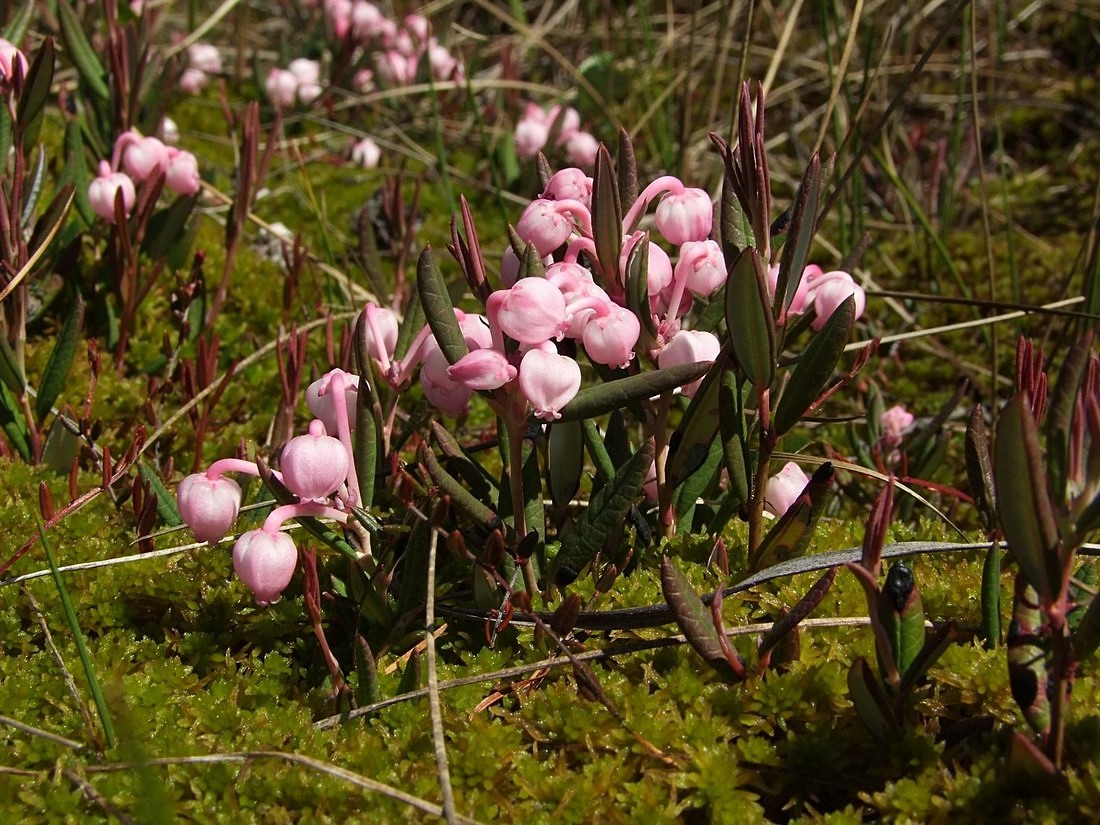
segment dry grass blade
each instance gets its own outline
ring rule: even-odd
[[[435,637],[432,631],[435,620],[435,575],[438,539],[438,531],[433,528],[430,532],[425,615],[425,626],[427,630],[425,638],[428,675],[429,704],[431,716],[433,743],[442,798],[444,816],[449,825],[457,821],[453,789],[451,783],[439,695],[439,691]]]

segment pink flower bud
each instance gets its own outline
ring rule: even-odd
[[[658,365],[661,369],[703,361],[715,361],[721,350],[721,344],[716,336],[706,331],[688,330],[679,330],[658,355]],[[683,386],[682,393],[687,397],[694,397],[702,378]]]
[[[276,602],[281,598],[282,593],[289,584],[297,567],[298,555],[295,545],[289,534],[258,529],[243,533],[235,544],[232,555],[234,569],[238,577],[252,592],[257,602],[261,606]]]
[[[444,413],[452,417],[458,417],[466,412],[474,390],[451,379],[448,374],[449,364],[436,343],[431,339],[434,346],[425,353],[423,366],[420,373],[420,378],[425,398]]]
[[[634,357],[634,348],[640,335],[640,322],[633,312],[621,306],[610,304],[608,312],[602,316],[598,313],[589,319],[583,329],[583,344],[586,352],[593,361],[615,368],[625,368]]]
[[[335,492],[346,479],[349,467],[347,451],[338,439],[325,434],[324,423],[316,419],[310,425],[308,434],[292,438],[282,450],[281,466],[285,487],[304,500],[323,500]]]
[[[484,348],[472,350],[447,369],[447,374],[451,379],[472,390],[494,390],[513,380],[518,372],[509,362],[505,355],[493,349]]]
[[[533,348],[525,354],[521,360],[518,379],[520,390],[534,409],[536,417],[554,420],[560,418],[560,409],[575,397],[581,385],[581,371],[576,361],[569,357]]]
[[[355,431],[359,376],[337,369],[330,371],[309,385],[306,391],[306,404],[312,415],[323,423],[327,433],[338,433],[335,405],[331,389],[332,379],[337,373],[341,376],[344,383],[345,403],[348,414],[349,431]]]
[[[279,108],[287,108],[293,106],[296,100],[299,82],[292,72],[278,68],[271,68],[265,81],[265,91],[272,104]]]
[[[351,158],[353,162],[363,167],[368,169],[377,167],[381,158],[381,150],[375,141],[369,137],[365,137],[352,146],[351,153]]]
[[[187,50],[189,64],[191,68],[207,74],[219,74],[223,69],[220,53],[217,47],[213,44],[197,42],[190,45]]]
[[[398,50],[390,49],[377,55],[375,60],[377,76],[390,87],[408,85],[415,79],[416,61],[413,57],[410,72],[410,58]]]
[[[516,283],[521,265],[521,261],[509,244],[505,249],[502,255],[501,264],[501,278],[502,282],[506,288],[510,288]]]
[[[361,42],[368,41],[378,36],[385,28],[386,20],[378,8],[371,3],[364,0],[358,0],[350,5],[349,14],[350,27],[354,37]],[[335,14],[331,13],[333,17],[335,26],[336,19]]]
[[[413,13],[406,16],[403,21],[403,24],[408,33],[414,40],[422,43],[428,41],[431,29],[430,23],[424,15]]]
[[[184,70],[180,78],[179,85],[180,89],[184,94],[195,95],[199,93],[205,86],[208,81],[208,77],[206,73],[198,69],[189,67]]]
[[[915,419],[913,415],[901,405],[895,405],[887,410],[880,416],[879,423],[883,432],[883,440],[889,447],[896,447],[900,445],[903,439],[903,432],[913,424]]]
[[[517,122],[514,135],[514,139],[517,156],[521,159],[527,160],[535,157],[546,144],[549,136],[549,128],[545,121],[524,118]]]
[[[110,167],[106,161],[101,161],[99,169],[99,175],[89,184],[88,197],[93,209],[98,216],[109,223],[115,223],[115,205],[116,193],[121,192],[124,206],[124,213],[128,215],[133,207],[136,197],[133,181],[126,175],[120,172],[111,172]]]
[[[681,246],[679,258],[675,268],[675,277],[677,281],[685,279],[686,288],[699,297],[707,297],[728,280],[724,257],[718,244],[712,240],[690,241]]]
[[[427,55],[433,78],[440,81],[448,81],[461,75],[461,67],[458,61],[448,49],[434,42],[428,48]]]
[[[490,296],[488,306],[491,319],[495,310],[495,320],[502,332],[518,342],[529,344],[537,344],[553,339],[560,339],[568,326],[565,300],[560,291],[544,278],[531,277],[520,280],[508,290],[499,290]]]
[[[169,162],[169,147],[155,137],[144,137],[133,130],[121,134],[115,144],[116,158],[121,151],[122,165],[127,174],[135,181],[141,182],[158,170],[167,170]]]
[[[550,200],[575,200],[590,208],[593,180],[581,168],[569,167],[558,171],[551,176],[541,197]]]
[[[296,58],[289,63],[287,69],[297,80],[299,84],[315,84],[320,82],[320,65],[318,61],[305,58]]]
[[[10,87],[16,72],[16,67],[21,67],[22,74],[25,77],[29,67],[26,57],[15,45],[6,39],[0,38],[0,85]]]
[[[655,214],[656,225],[659,232],[672,244],[679,246],[689,241],[702,241],[707,239],[711,231],[713,216],[713,207],[709,195],[703,190],[695,188],[685,188],[680,192],[670,193],[664,197],[658,205]]]
[[[865,307],[865,295],[863,289],[855,283],[847,272],[836,271],[823,274],[816,282],[813,292],[813,303],[816,316],[811,327],[816,331],[820,330],[835,311],[849,296],[855,296],[855,318],[861,317]]]
[[[214,543],[224,538],[234,523],[239,511],[242,493],[238,484],[230,478],[222,476],[211,478],[202,473],[188,475],[180,483],[177,490],[177,502],[181,517],[192,531],[198,541]]]
[[[201,189],[201,180],[198,169],[197,160],[193,154],[187,151],[181,151],[168,147],[170,158],[166,172],[165,183],[168,188],[177,194],[186,195],[194,195]]]
[[[769,478],[765,489],[765,507],[768,511],[777,516],[782,516],[799,497],[809,482],[807,475],[795,462],[787,462],[779,473]]]
[[[546,256],[566,242],[575,229],[571,214],[571,208],[586,209],[581,203],[569,201],[552,201],[544,199],[536,199],[527,206],[516,225],[516,231],[524,242],[533,244],[540,256]]]
[[[588,132],[578,130],[570,135],[565,142],[566,154],[570,162],[585,167],[594,167],[599,149],[599,143],[593,135]]]

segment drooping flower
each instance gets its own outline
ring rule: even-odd
[[[210,477],[203,472],[186,476],[180,483],[177,490],[177,503],[180,514],[199,542],[215,543],[225,537],[237,518],[242,496],[241,487],[232,479],[224,476]]]
[[[190,151],[178,150],[173,147],[166,147],[169,158],[165,178],[165,185],[175,193],[183,195],[194,195],[201,189],[201,179],[196,158]]]
[[[889,447],[897,447],[902,443],[904,431],[913,425],[915,419],[913,414],[901,405],[895,405],[881,414],[879,421],[883,434],[882,439]]]
[[[303,500],[312,501],[324,500],[338,489],[346,480],[349,468],[349,458],[344,446],[338,439],[326,434],[323,422],[316,418],[310,425],[308,434],[292,438],[284,448],[280,459],[284,485]]]
[[[287,108],[293,106],[297,97],[298,81],[294,74],[285,69],[271,68],[265,81],[265,90],[269,99],[274,106],[281,108]]]
[[[0,38],[0,86],[10,88],[18,66],[25,78],[29,66],[28,61],[20,49],[8,40]]]
[[[715,361],[721,350],[721,345],[717,337],[710,332],[695,330],[679,330],[658,355],[658,365],[661,369],[704,361]],[[701,382],[701,378],[682,387],[682,393],[687,397],[693,397]]]
[[[606,311],[602,313],[598,311],[590,317],[584,327],[582,340],[586,352],[593,361],[615,368],[625,368],[634,357],[634,348],[640,336],[641,328],[637,316],[627,308],[608,302]]]
[[[765,507],[768,511],[777,516],[782,516],[799,497],[809,482],[809,478],[796,462],[787,462],[778,474],[771,476],[768,480],[765,492]]]
[[[686,288],[699,297],[708,297],[719,287],[726,282],[727,274],[724,257],[718,244],[712,240],[690,241],[682,245],[674,273],[674,278],[678,281],[683,277]]]
[[[297,548],[289,535],[282,532],[257,529],[242,534],[235,544],[232,555],[234,570],[239,578],[252,592],[258,604],[262,606],[278,601],[291,580],[297,565]]]
[[[351,158],[354,163],[367,169],[376,168],[380,162],[381,156],[381,150],[377,144],[370,136],[363,138],[352,146],[351,151]]]
[[[679,192],[673,192],[665,196],[659,203],[655,212],[655,218],[657,229],[670,243],[679,246],[691,241],[702,241],[707,239],[711,231],[713,218],[713,207],[709,195],[702,189],[685,187]]]
[[[121,192],[124,211],[127,216],[133,207],[136,197],[134,184],[130,177],[121,172],[112,172],[107,161],[101,161],[98,176],[89,183],[88,197],[93,209],[98,216],[109,223],[115,223],[115,202],[117,193]]]
[[[472,390],[493,390],[501,387],[514,379],[518,370],[509,363],[505,355],[493,349],[482,348],[470,351],[447,370],[448,377]]]
[[[314,417],[321,420],[327,433],[338,433],[335,401],[332,392],[332,384],[334,376],[339,375],[344,386],[345,404],[348,414],[349,433],[356,428],[356,415],[358,394],[359,376],[337,369],[333,369],[309,385],[305,393],[307,407]]]
[[[531,277],[520,279],[510,289],[496,291],[490,297],[487,304],[490,319],[494,319],[504,333],[516,341],[527,344],[538,344],[553,339],[560,339],[568,327],[565,300],[560,291],[544,278]]]
[[[576,361],[570,357],[538,349],[530,349],[523,357],[520,364],[518,379],[520,390],[534,409],[536,417],[552,420],[560,419],[560,410],[577,395],[581,382],[581,371]]]

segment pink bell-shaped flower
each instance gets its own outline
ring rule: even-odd
[[[365,137],[353,145],[351,151],[351,158],[353,162],[362,167],[369,169],[377,167],[381,158],[381,150],[377,143],[370,137]]]
[[[704,241],[690,241],[681,246],[679,257],[674,274],[676,280],[684,279],[687,289],[699,297],[707,297],[728,280],[724,257],[718,244],[712,240]]]
[[[448,377],[472,390],[495,390],[516,378],[517,369],[509,363],[507,357],[494,349],[484,348],[470,351],[447,370]]]
[[[192,153],[168,147],[169,159],[165,180],[165,185],[174,192],[181,195],[195,195],[201,187],[201,180],[198,169],[197,159]]]
[[[333,376],[340,374],[344,384],[345,401],[349,419],[349,431],[355,431],[359,376],[335,368],[310,384],[306,391],[306,403],[312,415],[323,422],[326,433],[338,433],[335,405],[331,388]]]
[[[896,405],[883,412],[879,419],[883,440],[889,447],[897,447],[902,443],[904,431],[913,425],[915,419],[913,414],[900,405]]]
[[[520,390],[534,409],[537,417],[552,420],[560,418],[560,410],[577,395],[581,382],[581,371],[576,361],[570,357],[538,349],[531,349],[521,359],[518,379]]]
[[[566,155],[571,162],[584,167],[594,167],[599,149],[599,142],[591,133],[578,130],[570,135],[565,142]]]
[[[217,47],[209,43],[197,42],[190,45],[187,50],[189,66],[206,74],[217,74],[221,72],[223,67],[220,53]]]
[[[177,503],[180,514],[199,542],[215,543],[225,537],[236,520],[241,502],[242,492],[236,481],[224,476],[212,478],[203,473],[187,475],[180,483],[177,490]]]
[[[288,108],[294,105],[296,100],[299,82],[293,73],[285,69],[271,68],[265,81],[265,91],[272,104],[279,108]]]
[[[349,458],[344,445],[336,438],[327,435],[322,421],[315,419],[310,425],[308,434],[292,438],[283,449],[281,459],[284,486],[303,500],[323,500],[335,492],[346,479],[349,467]]]
[[[466,412],[473,394],[472,389],[450,378],[448,374],[449,364],[433,338],[431,346],[426,348],[423,365],[420,372],[420,382],[426,399],[445,414],[452,417],[458,417]]]
[[[10,87],[18,66],[25,77],[29,67],[26,57],[15,45],[6,39],[0,38],[0,86]]]
[[[575,200],[590,207],[593,181],[581,168],[569,167],[555,172],[547,182],[542,198],[553,200]]]
[[[817,281],[813,293],[813,302],[815,317],[811,327],[816,331],[820,330],[835,311],[849,296],[855,296],[855,318],[861,317],[865,307],[865,292],[846,272],[835,271],[823,274]]]
[[[257,529],[242,534],[235,544],[232,555],[234,569],[238,577],[252,592],[258,604],[262,606],[278,601],[291,580],[297,566],[298,557],[297,548],[289,535],[282,532]]]
[[[706,331],[690,330],[679,330],[658,355],[658,365],[661,369],[703,361],[715,361],[721,350],[721,344],[716,336]],[[683,386],[682,393],[687,397],[694,397],[702,378]]]
[[[583,220],[590,224],[590,217],[585,206],[579,202],[571,201],[536,199],[526,207],[515,227],[518,235],[524,242],[533,244],[540,256],[546,256],[566,242],[574,230],[573,216],[580,213]]]
[[[535,157],[548,141],[551,124],[545,111],[535,103],[528,103],[523,116],[518,121],[515,128],[514,141],[518,157],[522,159],[529,159]]]
[[[116,142],[116,153],[121,151],[121,161],[123,169],[134,180],[140,182],[151,176],[157,170],[167,170],[169,163],[169,148],[155,136],[141,136],[136,132],[131,130],[119,136]]]
[[[665,196],[658,205],[655,212],[656,225],[659,232],[671,243],[678,246],[690,241],[702,241],[708,238],[711,231],[713,218],[713,206],[709,196],[704,190],[695,188],[685,188],[679,192],[673,192]]]
[[[182,73],[180,77],[179,84],[180,91],[188,95],[198,95],[206,85],[208,81],[208,75],[204,72],[198,69],[191,67],[187,67]]]
[[[585,349],[590,358],[598,363],[615,368],[625,368],[634,357],[634,348],[639,338],[641,329],[639,320],[630,310],[611,303],[606,314],[595,313],[585,325],[582,338]]]
[[[101,161],[98,176],[89,183],[88,197],[93,209],[98,216],[109,223],[115,223],[115,207],[116,193],[122,192],[124,212],[128,216],[133,207],[136,197],[134,183],[126,174],[119,172],[112,172],[107,161]]]
[[[673,280],[673,266],[667,253],[658,244],[651,241],[648,246],[647,277],[648,292],[650,296],[656,295],[666,288]],[[629,258],[634,246],[643,238],[643,233],[637,232],[624,239],[620,261],[620,270],[623,274],[625,282]]]
[[[568,327],[565,298],[558,289],[544,278],[530,277],[519,280],[508,290],[499,290],[490,296],[487,306],[490,318],[494,318],[502,332],[518,342],[528,344],[538,344],[553,339],[560,339]]]
[[[799,497],[809,482],[807,475],[795,462],[787,462],[779,473],[769,478],[765,490],[765,507],[768,511],[777,516],[782,516]]]

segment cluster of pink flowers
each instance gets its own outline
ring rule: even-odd
[[[532,102],[527,104],[523,115],[515,126],[515,143],[517,155],[522,159],[534,158],[547,144],[556,123],[558,128],[554,146],[563,147],[569,161],[577,166],[590,167],[594,165],[598,149],[598,142],[592,134],[581,130],[579,113],[573,108],[556,105],[547,110]]]
[[[462,65],[455,56],[432,35],[429,21],[421,14],[408,14],[400,24],[386,16],[373,4],[364,0],[324,0],[324,10],[335,35],[340,41],[349,40],[359,48],[373,51],[376,76],[389,87],[412,85],[415,81],[421,60],[426,60],[433,78],[440,81],[461,79],[463,72]],[[357,85],[365,90],[371,78],[367,73],[358,78]]]
[[[207,84],[211,76],[221,74],[223,67],[220,53],[217,47],[212,44],[199,42],[191,45],[187,48],[188,66],[180,77],[180,89],[187,94],[198,94]]]
[[[306,433],[290,439],[281,451],[280,469],[272,473],[299,501],[274,508],[259,528],[240,534],[233,548],[233,563],[236,574],[252,592],[260,605],[277,601],[292,579],[299,558],[293,539],[280,529],[285,522],[300,517],[327,518],[348,526],[351,509],[361,503],[350,434],[354,427],[358,377],[335,369],[311,384],[307,392],[307,403],[315,416]],[[232,530],[241,506],[242,488],[226,473],[240,473],[259,477],[258,464],[238,459],[220,459],[203,472],[186,476],[178,487],[177,500],[181,516],[199,541],[217,543]]]
[[[319,97],[323,90],[320,81],[320,62],[305,58],[298,58],[291,61],[286,68],[271,68],[265,80],[265,92],[273,105],[280,108],[290,108],[297,102],[308,106]]]
[[[517,279],[521,260],[511,247],[505,250],[501,271],[504,287],[489,295],[484,316],[456,313],[470,352],[454,365],[449,364],[426,326],[403,364],[392,364],[393,350],[378,345],[372,353],[384,373],[396,384],[405,380],[413,366],[422,361],[421,384],[428,399],[447,414],[456,416],[465,411],[474,391],[502,389],[519,393],[539,417],[553,420],[580,389],[581,371],[574,357],[559,353],[557,343],[568,337],[579,344],[592,362],[614,368],[625,367],[636,357],[643,321],[627,307],[625,274],[631,253],[647,234],[638,227],[654,202],[654,233],[647,252],[648,319],[657,333],[642,351],[649,362],[661,368],[716,359],[722,344],[712,332],[689,329],[685,319],[696,297],[708,297],[725,283],[727,271],[719,244],[712,239],[713,205],[708,194],[667,175],[650,183],[624,215],[621,259],[608,271],[598,272],[591,218],[592,179],[577,167],[554,173],[541,196],[530,203],[515,226],[516,234],[546,260],[545,276]],[[844,289],[825,286],[838,283],[857,297],[857,313],[863,312],[863,291],[845,272],[821,274],[819,266],[808,267],[794,313],[814,307],[817,328],[844,298],[835,299]],[[389,311],[374,307],[373,315],[393,327],[396,342],[396,321],[383,314]],[[676,249],[675,261],[657,240],[659,236]],[[682,393],[691,397],[698,384],[682,387]],[[379,331],[373,340],[385,340]]]
[[[163,172],[165,186],[177,194],[194,195],[199,191],[201,183],[197,160],[192,153],[167,145],[156,137],[143,135],[132,129],[119,136],[115,143],[111,161],[100,161],[97,177],[88,185],[88,196],[93,209],[99,217],[111,223],[115,222],[115,203],[117,195],[121,193],[125,214],[129,215],[136,199],[135,185]]]

